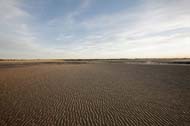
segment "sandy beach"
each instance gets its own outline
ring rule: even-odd
[[[131,64],[118,63],[114,64],[104,63],[99,64],[94,63],[92,64],[40,64],[14,65],[6,67],[6,64],[0,67],[0,125],[3,126],[159,126],[186,126],[190,125],[190,67],[187,65],[181,65]]]

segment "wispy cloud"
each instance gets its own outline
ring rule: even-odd
[[[188,6],[190,2],[189,0],[180,0],[182,1],[174,0],[169,1],[163,0],[139,0],[137,4],[132,7],[110,13],[94,13],[89,17],[89,13],[94,5],[94,2],[99,2],[101,5],[101,1],[87,0],[81,0],[77,7],[72,8],[65,14],[54,17],[45,21],[40,21],[36,15],[29,12],[21,7],[24,1],[22,0],[14,1],[16,0],[2,0],[0,7],[0,57],[5,58],[120,58],[127,57],[131,58],[138,57],[190,57],[190,10]]]
[[[3,58],[9,58],[19,57],[23,57],[27,56],[27,53],[32,53],[33,55],[33,51],[37,48],[38,48],[38,44],[35,42],[36,40],[35,36],[31,33],[29,27],[31,27],[27,24],[27,20],[30,18],[32,18],[28,13],[22,10],[18,7],[20,3],[20,1],[10,0],[9,1],[3,0],[0,5],[0,18],[1,16],[0,25],[0,56]]]
[[[117,13],[110,15],[101,15],[85,21],[81,24],[92,32],[92,34],[98,34],[103,37],[97,39],[95,35],[89,42],[101,47],[104,46],[103,51],[100,55],[104,54],[104,57],[111,52],[111,56],[110,54],[109,57],[162,57],[189,57],[190,53],[189,49],[190,45],[189,41],[190,37],[189,30],[190,32],[190,22],[189,24],[190,16],[190,10],[188,7],[189,1],[185,0],[179,3],[176,1],[166,3],[165,1],[161,1],[157,2],[146,1],[142,4],[130,10]],[[180,46],[182,48],[176,48]]]

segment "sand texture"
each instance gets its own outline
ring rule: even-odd
[[[119,63],[117,64],[44,64],[6,67],[6,65],[0,67],[0,126],[190,126],[190,66],[186,65],[158,65],[126,64]]]

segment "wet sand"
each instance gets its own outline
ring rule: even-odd
[[[0,126],[121,126],[190,126],[190,66],[186,65],[181,65],[131,64],[118,63],[114,64],[104,63],[99,64],[93,63],[95,64],[43,64],[11,65],[11,67],[4,64],[0,69]]]

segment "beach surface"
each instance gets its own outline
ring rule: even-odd
[[[18,64],[1,63],[0,66],[0,125],[3,126],[190,126],[190,65],[148,64],[102,63],[59,64],[60,63]]]

